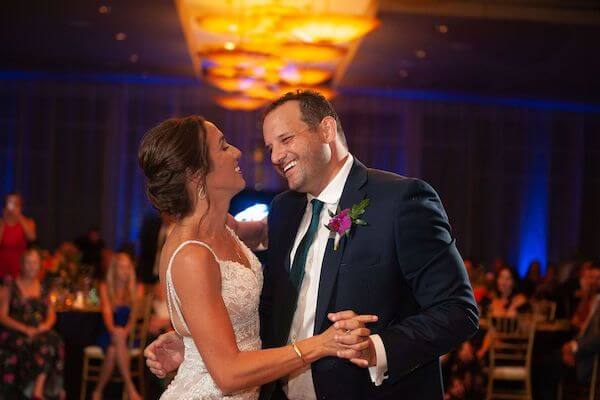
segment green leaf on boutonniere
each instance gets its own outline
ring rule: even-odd
[[[367,224],[364,220],[360,219],[357,219],[353,222],[355,222],[355,224],[363,226],[367,225]]]
[[[363,200],[358,204],[358,208],[364,211],[364,210],[369,204],[370,200],[371,199],[367,198]]]
[[[369,204],[369,199],[367,198],[355,205],[353,205],[349,213],[349,214],[353,220],[357,220],[360,215],[364,214],[366,208]]]

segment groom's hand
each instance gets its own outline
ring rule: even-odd
[[[371,331],[364,326],[367,323],[377,322],[377,316],[370,316],[368,319],[363,316],[358,316],[354,311],[344,311],[336,313],[329,313],[328,318],[334,323],[334,327],[344,333],[335,337],[336,342],[345,348],[338,352],[338,357],[349,360],[356,365],[364,368],[376,365],[376,355],[374,345],[370,337]]]
[[[146,360],[146,364],[152,373],[159,378],[163,378],[169,373],[176,370],[183,361],[184,355],[184,348],[183,341],[180,336],[173,331],[160,335],[158,338],[145,348],[144,353]]]

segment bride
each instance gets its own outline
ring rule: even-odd
[[[263,280],[261,265],[256,257],[226,224],[231,198],[246,186],[238,164],[241,154],[237,148],[229,144],[215,125],[197,116],[190,117],[166,120],[145,134],[139,149],[139,162],[146,178],[146,192],[154,207],[176,218],[176,222],[162,249],[159,270],[161,284],[166,295],[172,325],[177,333],[183,337],[185,356],[176,376],[160,399],[216,399],[221,398],[258,399],[260,385],[281,378],[323,357],[336,356],[339,350],[352,349],[358,353],[367,347],[370,330],[360,327],[351,332],[338,330],[333,326],[321,334],[278,348],[261,350],[258,307]],[[357,344],[350,346],[337,343],[334,336],[348,333],[361,337]],[[355,316],[358,323],[375,322],[375,316]]]

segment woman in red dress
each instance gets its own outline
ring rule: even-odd
[[[22,197],[17,193],[11,193],[5,196],[5,205],[2,218],[0,221],[0,281],[8,277],[16,278],[20,269],[20,259],[27,247],[28,242],[35,241],[36,237],[36,230],[35,221],[22,215]]]

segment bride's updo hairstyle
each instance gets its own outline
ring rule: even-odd
[[[199,116],[189,116],[182,118],[172,118],[161,123],[148,131],[144,136],[141,142],[138,153],[138,161],[146,179],[146,193],[151,203],[158,211],[166,213],[177,218],[186,217],[193,209],[199,192],[205,191],[205,178],[210,169],[206,128],[204,119]],[[198,187],[190,194],[186,187],[187,182],[194,177],[198,177]]]

